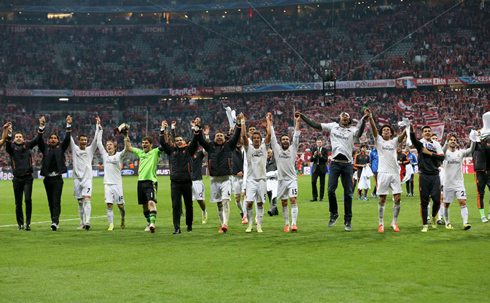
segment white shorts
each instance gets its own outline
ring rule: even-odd
[[[106,184],[105,187],[105,203],[118,204],[124,204],[123,189],[122,184]]]
[[[76,200],[81,199],[85,196],[87,196],[91,197],[92,193],[92,180],[91,178],[87,178],[81,179],[76,178],[75,180],[74,178],[74,196]]]
[[[205,199],[205,187],[202,180],[194,180],[196,181],[192,181],[192,200],[195,201],[204,201]]]
[[[232,186],[232,191],[235,196],[237,195],[241,195],[244,191],[243,180],[244,179],[236,176],[232,176],[231,178]]]
[[[390,188],[391,190],[393,195],[402,193],[401,182],[399,173],[392,173],[378,172],[377,181],[377,194],[380,195],[388,195],[389,193]]]
[[[215,203],[220,202],[223,200],[230,200],[231,192],[231,183],[230,178],[229,176],[226,176],[222,177],[211,177],[211,192],[210,203]]]
[[[297,197],[298,193],[298,189],[297,180],[280,180],[278,184],[278,198],[281,200],[286,200],[289,198]]]
[[[247,202],[252,201],[259,203],[263,203],[267,201],[267,189],[266,180],[247,180],[246,200]]]
[[[452,203],[454,199],[455,196],[457,200],[465,200],[467,199],[465,187],[455,188],[448,188],[444,187],[443,190],[443,203]]]

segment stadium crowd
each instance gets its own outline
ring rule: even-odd
[[[339,92],[335,103],[329,106],[318,93],[284,95],[280,94],[245,95],[219,100],[198,100],[190,105],[187,100],[162,101],[155,103],[130,98],[118,104],[111,104],[103,101],[93,104],[83,104],[84,111],[73,111],[73,105],[50,104],[39,99],[30,99],[20,102],[2,100],[0,104],[4,109],[4,121],[12,121],[14,130],[23,132],[28,139],[33,138],[39,115],[45,115],[47,122],[47,134],[56,133],[64,135],[66,115],[70,114],[73,118],[73,135],[75,139],[79,134],[88,134],[90,143],[95,129],[95,117],[99,115],[104,131],[104,141],[116,139],[119,151],[123,149],[123,142],[111,130],[123,122],[131,125],[130,134],[133,144],[138,145],[147,133],[154,136],[157,143],[161,120],[176,121],[178,133],[189,139],[191,132],[189,122],[197,116],[201,117],[204,125],[210,126],[212,136],[216,130],[228,131],[228,124],[224,107],[229,106],[238,113],[243,112],[248,121],[248,125],[252,125],[263,131],[262,122],[267,112],[273,113],[277,134],[286,133],[292,134],[293,114],[295,110],[299,110],[316,121],[323,122],[337,121],[340,111],[346,111],[356,120],[361,118],[364,108],[369,107],[377,119],[378,124],[390,123],[396,127],[396,123],[408,115],[419,127],[429,122],[424,119],[424,112],[437,112],[438,116],[437,120],[443,122],[445,127],[444,134],[456,133],[462,142],[468,143],[469,130],[481,127],[478,123],[489,104],[490,98],[490,89],[472,89],[455,91],[447,90],[440,91],[406,90],[402,92],[394,91],[373,90],[354,90]],[[304,152],[312,146],[319,134],[316,130],[302,125],[302,135],[299,152]],[[1,167],[5,169],[9,166],[5,150],[1,150]],[[320,135],[326,147],[330,148],[329,132]],[[102,162],[99,151],[93,161],[95,166],[99,166]],[[401,102],[406,106],[406,111],[399,110],[395,105]],[[367,143],[371,146],[374,142],[367,131]],[[124,164],[128,166],[134,159],[128,156]],[[40,165],[40,155],[35,153],[34,160]],[[71,163],[71,153],[67,152],[67,162]]]
[[[423,4],[401,4],[389,7],[349,8],[336,11],[333,15],[325,8],[303,13],[282,14],[277,12],[262,12],[263,16],[291,44],[291,49],[257,14],[250,18],[242,15],[226,18],[196,14],[189,19],[203,26],[202,28],[175,16],[165,28],[165,32],[157,34],[144,31],[143,25],[132,28],[77,26],[49,30],[49,26],[29,29],[21,33],[10,33],[7,26],[0,27],[0,42],[3,46],[0,51],[0,80],[10,88],[90,89],[137,88],[162,88],[173,87],[243,85],[267,83],[271,81],[286,83],[320,81],[325,69],[333,70],[338,80],[394,79],[402,76],[429,77],[482,75],[489,72],[490,27],[487,8],[483,8],[475,1],[456,8],[422,28],[429,21],[443,13],[452,3],[430,6]],[[218,36],[214,32],[235,39],[241,46]]]

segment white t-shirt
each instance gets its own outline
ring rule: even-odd
[[[271,137],[271,144],[272,148],[277,165],[278,173],[278,180],[297,180],[295,164],[301,131],[295,131],[293,135],[293,141],[287,150],[283,150],[282,146],[278,143],[275,134],[274,129],[272,126]]]
[[[445,158],[443,166],[444,168],[443,183],[445,188],[450,188],[455,189],[464,188],[464,179],[462,171],[464,157],[469,156],[471,149],[461,150],[457,150],[452,152],[448,149],[445,154]]]
[[[92,165],[93,157],[97,147],[96,143],[99,130],[96,128],[94,139],[91,144],[91,145],[86,147],[85,150],[81,150],[76,144],[73,138],[70,135],[70,146],[72,153],[73,163],[73,177],[80,179],[92,179]]]
[[[378,172],[389,173],[398,173],[397,151],[398,143],[398,138],[396,137],[392,139],[388,140],[384,140],[382,136],[378,134],[376,141],[376,147],[378,151]]]
[[[254,181],[262,180],[266,180],[266,172],[267,152],[267,148],[264,142],[263,141],[257,150],[251,143],[248,147],[245,147],[247,158],[248,163],[247,180],[256,180]]]
[[[334,158],[340,154],[344,155],[348,161],[352,162],[352,154],[354,142],[354,138],[356,137],[359,130],[357,127],[351,126],[346,128],[339,125],[338,123],[333,122],[331,123],[321,123],[322,130],[331,132],[330,138],[332,146],[332,158]]]
[[[97,145],[102,154],[104,170],[104,184],[122,184],[121,167],[122,161],[126,153],[126,149],[111,156],[107,152],[103,146],[102,141],[102,137],[103,131],[100,131],[97,138]]]

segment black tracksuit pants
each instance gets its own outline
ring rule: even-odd
[[[52,223],[59,224],[59,218],[61,210],[61,198],[64,181],[61,175],[52,177],[47,177],[43,180],[48,200]]]
[[[24,219],[22,203],[23,202],[23,198],[25,195],[26,213],[26,225],[30,225],[31,220],[32,208],[32,195],[33,177],[31,174],[24,176],[14,176],[13,181],[14,194],[15,198],[16,212],[16,217],[18,225],[24,225]]]
[[[477,203],[478,209],[484,209],[484,203],[485,187],[488,187],[490,190],[490,179],[488,175],[488,171],[477,171],[475,172],[475,176],[477,191]]]
[[[182,181],[184,182],[171,181],[171,194],[173,214],[173,222],[175,230],[180,229],[180,219],[182,211],[182,198],[183,196],[186,209],[186,225],[192,229],[193,215],[192,190],[192,181]]]
[[[428,216],[427,207],[429,203],[429,195],[433,202],[432,209],[432,217],[435,217],[438,213],[440,206],[441,192],[440,179],[439,175],[435,175],[419,174],[419,190],[421,205],[421,213],[422,217],[423,225],[427,225],[427,218]]]

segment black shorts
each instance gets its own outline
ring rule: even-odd
[[[146,204],[150,201],[155,201],[153,202],[157,203],[157,188],[158,190],[157,182],[154,182],[150,180],[145,180],[143,181],[138,181],[138,186],[137,190],[138,198],[138,203],[139,205]]]

